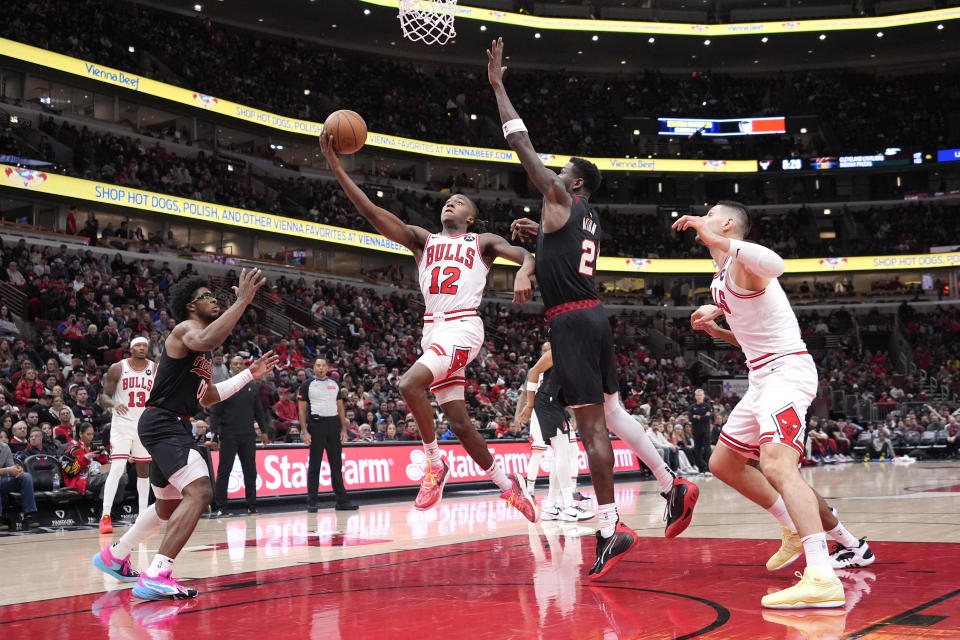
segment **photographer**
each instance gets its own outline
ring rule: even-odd
[[[93,425],[89,422],[82,422],[77,429],[77,439],[70,442],[66,451],[62,465],[64,473],[64,483],[66,487],[72,488],[88,498],[102,500],[108,472],[110,467],[108,455],[102,441],[95,441],[95,433]],[[120,479],[113,506],[118,505],[123,499],[127,477],[125,473]]]

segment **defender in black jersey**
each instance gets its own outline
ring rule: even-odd
[[[150,476],[156,502],[139,515],[136,522],[118,542],[101,550],[93,559],[95,567],[123,581],[138,581],[132,592],[135,597],[148,600],[192,598],[198,590],[180,585],[172,578],[172,562],[193,531],[201,515],[212,499],[211,483],[206,463],[194,448],[191,419],[199,404],[209,406],[227,398],[252,380],[267,375],[279,361],[270,351],[239,374],[215,385],[211,384],[211,350],[221,345],[232,330],[259,288],[266,282],[258,268],[240,275],[236,302],[221,314],[218,301],[201,277],[183,279],[171,288],[169,297],[172,314],[181,320],[166,338],[151,393],[138,425],[140,439],[152,457]],[[168,521],[167,531],[152,564],[140,575],[130,567],[129,552]]]
[[[526,219],[513,222],[514,233],[537,235],[536,274],[550,324],[555,366],[564,401],[573,409],[588,458],[599,507],[600,522],[596,562],[589,572],[590,579],[599,579],[638,542],[637,535],[619,521],[614,503],[613,480],[613,453],[606,427],[627,443],[656,476],[669,505],[665,535],[672,537],[688,526],[699,490],[695,485],[674,476],[651,443],[642,426],[631,417],[620,404],[612,335],[605,311],[597,295],[594,277],[601,235],[600,221],[589,205],[589,197],[599,189],[602,174],[594,164],[581,158],[572,158],[557,174],[546,168],[531,144],[526,128],[509,99],[503,85],[503,42],[498,38],[488,51],[488,77],[496,97],[505,136],[533,183],[544,196],[540,225]]]

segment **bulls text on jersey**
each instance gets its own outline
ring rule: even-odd
[[[432,243],[427,246],[425,250],[425,262],[424,267],[428,267],[435,262],[442,261],[454,261],[462,264],[469,269],[473,268],[476,252],[474,248],[466,246],[461,243],[449,243],[437,242],[436,244]],[[472,238],[469,236],[463,239],[468,242],[472,242]]]

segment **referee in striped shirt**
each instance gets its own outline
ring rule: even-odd
[[[313,365],[314,379],[306,381],[301,385],[298,395],[298,406],[300,422],[304,427],[303,434],[305,443],[310,446],[307,483],[308,498],[307,511],[312,513],[317,511],[320,467],[325,450],[330,468],[332,486],[336,497],[336,510],[356,510],[357,506],[350,501],[345,490],[342,474],[342,444],[347,441],[347,424],[339,384],[327,376],[329,366],[324,358],[318,358]]]

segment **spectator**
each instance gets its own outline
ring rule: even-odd
[[[9,521],[2,518],[3,504],[4,500],[11,491],[20,492],[22,497],[24,523],[27,528],[37,528],[40,524],[36,519],[37,508],[34,497],[34,488],[32,475],[24,471],[22,466],[16,462],[10,449],[6,443],[0,442],[0,531],[5,531],[10,529]]]
[[[39,455],[44,454],[54,456],[59,455],[59,450],[53,442],[45,440],[43,431],[41,427],[36,427],[30,430],[29,439],[29,444],[24,452],[26,456]]]
[[[896,457],[894,449],[892,444],[884,430],[880,430],[877,435],[870,443],[868,454],[870,458],[879,458],[880,462],[887,458],[892,459]]]
[[[17,385],[15,395],[16,402],[22,410],[30,406],[37,404],[40,398],[46,391],[42,384],[37,378],[37,372],[32,366],[24,369],[22,378]]]
[[[89,422],[81,422],[77,429],[77,439],[70,442],[67,447],[62,464],[64,475],[64,484],[91,500],[102,501],[109,465],[109,457],[104,446],[100,444],[94,449],[93,444],[95,433],[94,426]],[[113,506],[119,505],[122,501],[128,476],[124,474],[121,478]]]

